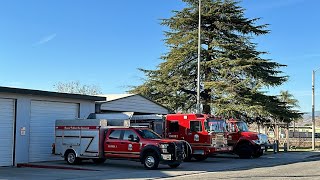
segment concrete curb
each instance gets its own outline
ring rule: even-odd
[[[52,169],[56,169],[73,170],[77,170],[94,171],[99,171],[101,170],[89,169],[85,168],[69,167],[64,166],[50,165],[33,164],[27,163],[21,163],[16,165],[18,166],[16,167],[21,168],[21,167],[38,168]]]

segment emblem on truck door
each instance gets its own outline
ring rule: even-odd
[[[128,144],[128,150],[131,151],[132,149],[132,144]]]
[[[194,141],[199,141],[199,136],[200,135],[196,134],[194,136]]]

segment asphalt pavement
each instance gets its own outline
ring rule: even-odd
[[[188,162],[182,163],[177,169],[172,169],[165,165],[160,165],[158,170],[145,170],[142,164],[138,162],[123,160],[107,160],[104,164],[96,165],[90,161],[86,161],[79,165],[74,166],[68,165],[63,161],[32,163],[26,164],[21,167],[0,167],[0,179],[60,179],[95,179],[99,180],[106,179],[154,179],[177,178],[194,178],[191,176],[201,176],[211,178],[210,174],[220,173],[219,174],[222,178],[224,174],[229,174],[235,172],[239,172],[252,171],[257,169],[264,170],[290,165],[296,165],[300,163],[313,162],[320,164],[320,151],[315,152],[291,152],[274,154],[269,152],[268,154],[256,159],[240,159],[236,156],[232,155],[217,156],[200,162]]]

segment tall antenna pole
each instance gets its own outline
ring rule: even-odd
[[[197,113],[201,113],[200,106],[200,63],[201,53],[200,55],[201,51],[201,0],[199,0],[199,14],[198,31],[198,60],[197,77],[197,102],[196,107]]]

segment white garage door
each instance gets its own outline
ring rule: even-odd
[[[73,103],[50,102],[46,101],[31,101],[31,109],[30,128],[30,132],[29,155],[29,162],[46,161],[61,159],[61,157],[50,154],[52,149],[51,147],[55,137],[54,135],[55,125],[55,120],[60,119],[71,119],[78,118],[79,110],[79,104]]]
[[[15,108],[15,104],[13,99],[0,99],[0,150],[0,166],[9,166],[13,165],[13,138],[14,136],[13,132],[14,116]]]

